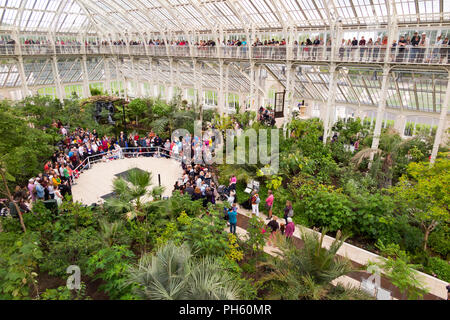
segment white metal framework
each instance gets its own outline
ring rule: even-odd
[[[117,92],[125,97],[154,96],[170,98],[181,89],[184,98],[206,102],[218,107],[219,112],[227,112],[237,101],[247,109],[255,110],[269,101],[268,91],[286,91],[285,124],[290,119],[292,111],[299,101],[306,100],[311,107],[307,113],[310,117],[316,105],[325,124],[324,142],[340,108],[348,108],[344,113],[369,118],[374,122],[374,148],[378,147],[378,139],[382,128],[392,118],[395,127],[404,135],[411,134],[411,124],[420,119],[436,129],[436,141],[432,157],[434,161],[439,143],[444,140],[448,124],[450,44],[441,48],[438,39],[450,36],[450,1],[442,0],[0,0],[0,94],[12,98],[20,98],[35,92],[52,95],[62,99],[74,92],[83,96],[90,96],[90,86],[99,86],[107,92]],[[402,36],[412,36],[414,32],[424,33],[428,39],[423,49],[409,48],[403,52],[395,43]],[[386,44],[347,46],[346,40],[361,37],[386,39]],[[255,41],[286,40],[282,46],[251,46]],[[321,46],[302,46],[307,38],[321,40]],[[227,45],[229,41],[240,39],[248,44],[239,47]],[[216,46],[198,46],[200,40],[215,40]],[[187,41],[188,45],[178,46],[176,41]]]
[[[383,0],[263,0],[0,0],[0,23],[3,29],[16,30],[20,32],[47,32],[93,34],[121,34],[130,33],[145,34],[209,32],[219,29],[233,32],[255,28],[259,30],[270,30],[288,28],[310,28],[325,29],[330,28],[330,18],[333,13],[340,17],[345,27],[365,26],[378,27],[388,25],[389,15],[388,4]],[[399,24],[428,24],[448,22],[450,18],[450,2],[443,0],[396,0],[395,5]]]

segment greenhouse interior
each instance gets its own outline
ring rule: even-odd
[[[0,0],[0,300],[323,300],[447,300],[450,295],[450,177],[449,123],[450,85],[450,0]]]

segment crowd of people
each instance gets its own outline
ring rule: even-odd
[[[236,189],[237,179],[235,175],[231,176],[227,186],[218,186],[216,177],[206,163],[199,164],[196,158],[196,151],[204,155],[208,152],[214,152],[215,142],[213,138],[206,135],[201,139],[196,136],[187,134],[182,137],[164,140],[152,131],[145,135],[133,134],[127,135],[122,132],[117,138],[105,136],[101,137],[96,130],[77,128],[71,131],[59,121],[53,121],[52,126],[58,129],[63,139],[57,144],[58,149],[44,165],[43,170],[38,176],[30,179],[27,185],[23,187],[17,186],[14,191],[13,198],[21,213],[31,212],[33,204],[37,201],[52,202],[60,206],[66,195],[72,195],[72,185],[83,170],[87,169],[89,165],[84,161],[89,158],[91,162],[100,161],[109,161],[126,157],[146,156],[151,157],[174,157],[181,161],[183,173],[180,179],[175,183],[173,192],[179,192],[190,196],[191,200],[202,200],[203,207],[207,208],[209,203],[214,204],[224,196],[226,200],[225,213],[224,217],[229,225],[231,233],[236,233],[238,211]],[[276,216],[272,215],[274,199],[273,193],[269,190],[265,203],[269,222],[266,228],[271,230],[270,239],[280,230],[287,237],[291,237],[295,229],[292,219],[293,214],[292,205],[288,200],[284,214],[285,223],[278,223]],[[0,199],[1,215],[6,215],[6,210],[13,216],[19,216],[16,207],[12,202],[5,206],[5,199]],[[257,189],[251,192],[250,200],[253,214],[259,217],[259,197]],[[194,156],[188,159],[186,152],[189,148]]]
[[[448,62],[450,44],[447,36],[439,35],[432,43],[425,33],[414,32],[413,36],[401,35],[398,40],[394,40],[388,47],[388,36],[379,37],[375,40],[371,38],[367,39],[363,36],[351,39],[342,39],[335,58],[341,61],[364,61],[373,62],[384,61],[386,54],[386,50],[389,50],[388,55],[389,60],[393,62],[422,63],[443,63]],[[129,45],[132,50],[138,49],[144,53],[144,46],[168,46],[182,49],[191,46],[188,40],[177,40],[151,39],[146,41],[138,40],[87,40],[83,42],[88,53],[99,53],[105,51],[109,46],[120,47]],[[331,60],[331,39],[324,41],[323,37],[315,36],[313,40],[309,38],[303,41],[294,41],[292,51],[294,60]],[[285,59],[287,55],[287,39],[278,40],[274,38],[262,41],[257,37],[251,45],[254,49],[252,53],[253,58],[274,58]],[[249,51],[246,39],[209,40],[198,40],[191,44],[201,52],[208,47],[216,47],[219,43],[224,49],[224,54],[228,54],[233,57],[237,55],[245,57]],[[56,53],[75,52],[81,52],[82,42],[78,40],[71,40],[57,39],[55,43]],[[52,44],[49,40],[24,39],[24,45],[36,45],[23,48],[26,53],[44,50]],[[14,45],[16,41],[0,39],[0,47],[3,53],[7,49],[6,44]],[[239,52],[232,51],[230,47],[240,47]],[[189,54],[183,49],[181,53]],[[173,52],[179,55],[178,49]],[[45,45],[42,49],[40,45]]]
[[[256,119],[262,123],[270,126],[274,126],[275,124],[275,114],[273,110],[270,110],[261,106],[258,111],[258,118]]]

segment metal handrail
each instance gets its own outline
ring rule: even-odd
[[[167,156],[171,159],[182,162],[182,157],[177,157],[170,153],[172,151],[165,148],[159,147],[127,147],[125,148],[121,148],[119,155],[120,159],[123,159],[125,155],[136,155],[136,156],[148,154],[155,154],[159,157],[162,155],[161,151],[165,151]],[[107,156],[109,152],[103,152],[98,154],[86,157],[72,172],[72,180],[76,179],[74,178],[74,172],[78,171],[81,173],[87,166],[90,170],[92,164],[102,161],[103,156]],[[145,149],[156,149],[152,151],[141,151]],[[134,150],[130,152],[123,152],[123,150],[128,150],[129,149]],[[90,160],[95,158],[99,160]]]
[[[256,46],[229,46],[225,45],[207,46],[153,45],[138,44],[134,45],[92,44],[85,45],[73,44],[47,44],[20,44],[22,54],[31,55],[54,54],[79,54],[83,53],[92,54],[117,54],[179,57],[220,58],[227,58],[265,60],[327,61],[358,62],[386,62],[396,63],[407,64],[411,63],[420,64],[444,64],[450,62],[450,45],[413,46],[409,45],[402,47],[398,46],[376,45],[353,46],[339,45],[332,56],[332,46],[322,45],[314,45]],[[7,55],[14,55],[19,53],[18,44],[5,44],[0,46],[0,54]]]

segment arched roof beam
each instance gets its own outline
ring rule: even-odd
[[[86,16],[90,19],[91,23],[95,25],[97,27],[99,35],[105,34],[105,32],[101,31],[103,28],[99,27],[98,23],[95,20],[95,18],[88,9],[92,10],[94,12],[100,17],[101,17],[109,23],[118,34],[122,34],[123,33],[123,29],[118,25],[91,5],[89,4],[84,0],[74,0],[77,1],[80,7],[85,12]]]
[[[165,32],[161,27],[161,25],[163,25],[162,21],[155,15],[151,15],[151,13],[149,9],[140,1],[142,0],[130,0],[131,3],[138,4],[136,7],[140,7],[142,11],[142,13],[148,18],[148,22],[152,25],[151,26],[159,31],[162,36]],[[152,21],[152,20],[156,20],[157,22],[155,25]]]
[[[129,12],[119,5],[113,0],[108,0],[108,5],[112,7],[112,8],[116,10],[115,12],[110,12],[113,13],[118,14],[128,25],[132,27],[132,30],[126,30],[125,28],[126,31],[140,33],[139,29],[136,25],[129,17]],[[92,1],[96,6],[104,10],[104,9],[99,6],[98,6],[97,1]],[[123,25],[122,28],[123,30]]]
[[[199,5],[198,0],[189,0],[189,2],[194,8],[198,10],[198,11],[202,16],[211,31],[213,31],[217,29],[211,22],[207,15],[203,9],[202,4],[200,4]],[[161,0],[157,0],[158,2]]]
[[[14,25],[17,31],[20,31],[20,25],[23,15],[25,5],[27,1],[28,0],[22,0],[19,7],[19,11],[15,18],[13,25]]]
[[[170,15],[177,23],[181,28],[183,31],[187,30],[191,30],[193,28],[191,28],[180,20],[178,17],[179,12],[173,12],[178,10],[175,9],[171,6],[164,3],[165,0],[159,1],[161,0],[156,0]],[[186,36],[187,38],[187,34],[184,32],[184,33]]]
[[[277,17],[278,21],[278,22],[282,27],[283,29],[287,29],[287,26],[282,16],[281,16],[279,8],[273,0],[269,0],[275,10],[275,12],[272,11],[273,14]],[[288,25],[293,26],[293,24],[292,20],[290,16],[286,11],[288,19]]]
[[[232,12],[239,20],[241,24],[239,27],[242,28],[249,22],[245,20],[241,14],[240,11],[236,9],[233,3],[235,1],[230,0],[228,1],[225,2],[225,3]]]

